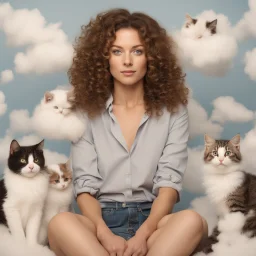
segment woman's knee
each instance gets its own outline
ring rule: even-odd
[[[62,224],[68,221],[72,218],[74,218],[74,214],[70,212],[62,212],[57,214],[50,220],[50,222],[48,224],[48,229],[49,231],[54,230],[60,226],[64,225]]]
[[[202,237],[206,231],[205,229],[207,229],[207,223],[201,215],[196,212],[192,210],[188,209],[189,210],[184,210],[180,212],[179,211],[179,216],[180,222],[184,224],[184,226],[185,226],[194,233],[200,234]],[[178,215],[177,216],[178,218]]]

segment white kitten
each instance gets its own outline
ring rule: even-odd
[[[46,138],[53,139],[64,139],[69,140],[74,142],[78,140],[83,134],[85,129],[85,123],[81,114],[74,107],[74,100],[73,91],[61,90],[53,90],[45,93],[44,97],[41,101],[41,104],[37,106],[34,112],[32,119],[33,127],[36,132],[42,136]]]
[[[71,210],[71,205],[73,197],[72,182],[72,173],[69,166],[69,161],[65,164],[52,164],[47,167],[47,171],[50,175],[49,180],[49,186],[48,193],[44,209],[39,237],[39,242],[44,245],[47,244],[48,239],[47,238],[47,228],[50,221],[55,215],[61,212],[66,212]]]
[[[187,37],[189,38],[198,40],[199,39],[208,37],[213,35],[216,34],[217,24],[217,19],[216,19],[212,21],[208,21],[202,18],[198,19],[195,19],[190,16],[187,13],[186,16],[186,20],[184,25],[181,30],[181,34],[183,37]]]
[[[0,183],[0,189],[1,191],[0,200],[3,204],[0,208],[0,218],[1,224],[7,225],[12,236],[20,240],[24,240],[26,239],[29,244],[36,244],[39,231],[43,207],[47,195],[48,185],[48,174],[43,170],[45,162],[43,151],[43,141],[35,145],[29,146],[20,146],[16,140],[12,140],[10,147],[10,151],[8,161],[8,168],[5,169],[4,178]]]

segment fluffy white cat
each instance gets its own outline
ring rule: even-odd
[[[69,140],[73,142],[77,141],[81,137],[85,130],[86,124],[83,120],[82,114],[74,108],[74,97],[72,91],[56,89],[52,91],[45,93],[44,97],[41,102],[36,108],[33,115],[32,120],[33,127],[36,132],[40,135],[46,138],[53,139],[60,139]]]

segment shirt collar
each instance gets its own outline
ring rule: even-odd
[[[110,108],[109,107],[113,102],[113,97],[112,93],[111,93],[106,103],[106,109]]]

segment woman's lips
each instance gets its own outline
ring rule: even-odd
[[[134,74],[136,72],[134,71],[122,71],[121,73],[125,75],[126,76],[130,76]]]

